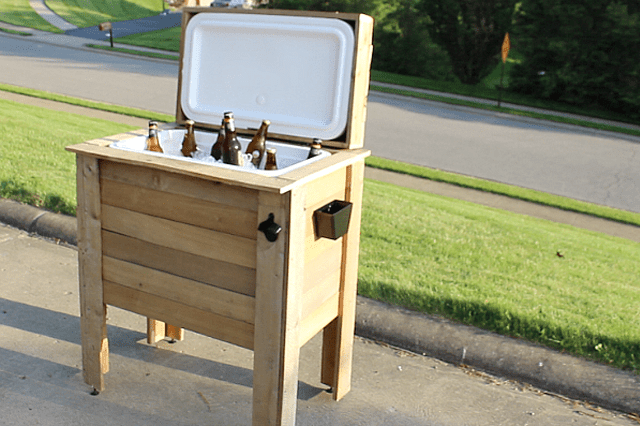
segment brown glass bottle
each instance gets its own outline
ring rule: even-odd
[[[266,159],[265,170],[276,170],[278,169],[277,165],[276,156],[276,149],[270,148],[266,150],[267,157]]]
[[[263,120],[260,127],[252,139],[245,152],[253,155],[252,163],[258,168],[263,157],[266,149],[266,145],[267,133],[270,122],[269,120]],[[253,154],[257,153],[257,155]]]
[[[192,157],[194,152],[196,152],[196,143],[194,131],[194,124],[195,124],[193,120],[187,120],[185,124],[187,131],[183,139],[181,153],[186,157]]]
[[[311,144],[310,150],[307,159],[312,158],[321,154],[322,142],[320,139],[314,138]]]
[[[222,157],[222,146],[224,142],[225,136],[225,122],[223,117],[217,139],[211,150],[211,154],[216,160],[220,160]],[[230,116],[233,117],[232,112],[225,112],[224,117]]]
[[[241,144],[238,142],[235,125],[235,121],[232,115],[228,117],[225,113],[224,124],[225,137],[222,146],[222,157],[223,163],[240,166],[244,166],[244,161]]]
[[[155,121],[149,121],[149,136],[146,143],[146,150],[155,152],[164,153],[160,145],[158,137],[158,123]]]

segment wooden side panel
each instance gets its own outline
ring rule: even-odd
[[[337,269],[324,281],[316,284],[303,294],[302,301],[302,318],[305,319],[314,314],[315,310],[319,308],[328,299],[339,292],[340,286],[340,278],[341,270]],[[327,322],[321,326],[327,325],[329,321]],[[316,331],[320,331],[321,327]]]
[[[205,201],[195,198],[177,194],[163,192],[106,179],[101,179],[101,186],[102,203],[105,204],[175,221],[185,223],[212,230],[254,239],[257,232],[254,226],[256,221],[256,212],[232,206]]]
[[[250,296],[255,296],[255,285],[256,273],[255,269],[250,268],[216,260],[157,245],[133,238],[103,230],[102,235],[103,254],[107,256],[161,271],[189,279]]]
[[[108,281],[143,292],[151,294],[183,304],[239,321],[253,324],[255,307],[254,298],[222,289],[141,266],[108,257],[103,257],[103,278]]]
[[[101,212],[99,188],[99,178],[100,170],[98,160],[78,154],[77,159],[77,193],[78,203],[77,210],[78,232],[79,282],[83,371],[84,381],[100,392],[104,389],[103,373],[108,372],[108,348],[106,322],[106,305],[103,299],[102,285],[101,238]]]
[[[125,235],[161,246],[171,248],[200,256],[222,261],[250,268],[255,268],[256,262],[256,241],[251,239],[218,232],[151,216],[103,204],[102,211],[102,223],[103,229]]]
[[[307,196],[305,208],[310,209],[310,208],[319,204],[325,204],[330,195],[336,192],[344,192],[346,177],[346,168],[344,167],[313,181],[307,184]]]
[[[154,295],[116,284],[105,280],[104,285],[105,302],[112,305],[152,318],[158,318],[177,327],[181,327],[249,349],[253,349],[253,342],[254,326],[245,322],[238,321]]]

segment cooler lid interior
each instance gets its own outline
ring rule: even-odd
[[[180,105],[186,117],[201,123],[219,125],[225,111],[233,111],[238,128],[258,128],[263,118],[271,121],[270,132],[286,135],[331,140],[341,135],[346,130],[354,49],[354,30],[350,25],[339,19],[301,16],[227,13],[198,13],[189,20],[184,31]]]

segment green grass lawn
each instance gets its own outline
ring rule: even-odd
[[[568,226],[378,182],[366,180],[365,185],[359,279],[359,294],[419,311],[438,314],[454,320],[504,334],[523,338],[621,367],[640,370],[640,265],[640,244]],[[557,256],[558,250],[564,257]]]
[[[94,0],[46,0],[47,6],[57,14],[67,21],[79,27],[85,27],[94,26],[107,21],[121,21],[141,18],[156,15],[161,11],[162,0],[128,0],[124,1],[120,0],[116,1]]]
[[[133,129],[133,127],[73,114],[32,107],[10,101],[0,100],[0,132],[3,136],[0,142],[0,197],[15,199],[23,202],[68,214],[75,214],[76,202],[75,173],[75,156],[71,153],[64,151],[64,146]]]
[[[640,371],[640,269],[640,245],[626,240],[374,181],[367,180],[365,184],[359,280],[359,294],[420,311],[439,314],[451,319],[508,335],[517,336],[622,368]],[[0,195],[72,214],[75,208],[75,156],[62,149],[67,145],[128,130],[130,126],[0,100],[0,131],[5,135],[0,143]]]
[[[37,14],[30,5],[28,0],[0,0],[0,21],[6,22],[12,24],[41,30],[45,31],[61,33],[62,31],[51,25]]]

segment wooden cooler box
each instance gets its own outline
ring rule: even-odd
[[[361,14],[197,8],[183,10],[181,56],[176,123],[161,126],[159,136],[164,155],[144,151],[147,128],[67,147],[77,155],[78,237],[83,372],[85,381],[99,391],[104,389],[103,375],[108,369],[106,305],[113,305],[148,317],[148,339],[152,343],[166,337],[181,339],[183,328],[254,350],[253,425],[289,425],[295,422],[299,350],[316,333],[323,331],[321,379],[337,401],[350,390],[364,160],[370,153],[363,146],[372,46],[373,18]],[[271,121],[267,145],[278,147],[279,171],[254,171],[183,158],[179,152],[186,119],[195,120],[198,148],[207,151],[215,139],[224,111],[233,111],[243,148],[264,119]],[[323,139],[324,155],[305,161],[311,138]]]

